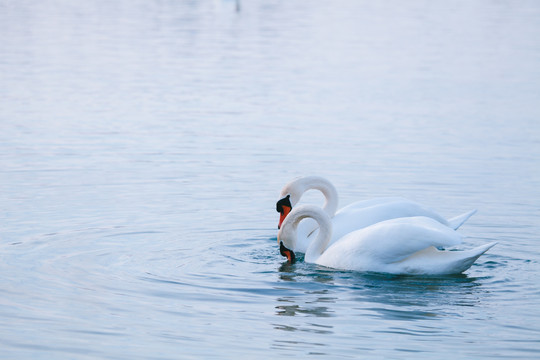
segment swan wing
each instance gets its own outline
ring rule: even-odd
[[[379,218],[384,217],[388,219],[399,217],[416,216],[425,216],[433,218],[442,223],[448,226],[448,222],[444,218],[434,211],[415,202],[407,199],[396,197],[385,197],[361,201],[353,203],[339,210],[334,216],[355,217],[359,215],[368,215],[373,212],[373,217]]]
[[[385,271],[395,273],[440,275],[457,274],[466,270],[483,254],[495,245],[496,241],[491,243],[485,244],[469,250],[459,251],[441,251],[433,247],[422,250],[399,262],[394,263],[386,267]]]
[[[376,203],[365,207],[352,207],[347,211],[339,211],[332,220],[333,228],[332,240],[331,243],[335,242],[347,234],[356,230],[364,228],[377,223],[391,219],[409,217],[423,216],[431,218],[444,225],[448,225],[447,221],[435,212],[409,200],[398,198],[386,198],[388,201]]]
[[[335,213],[338,214],[344,212],[353,211],[359,209],[370,207],[387,203],[403,201],[407,201],[406,199],[399,197],[380,197],[364,200],[354,202],[342,208]]]
[[[462,236],[450,228],[429,217],[415,217],[399,218],[383,221],[348,234],[331,245],[321,256],[321,265],[358,270],[375,268],[382,264],[389,264],[401,261],[417,252],[430,247],[444,247],[453,246],[461,243]]]

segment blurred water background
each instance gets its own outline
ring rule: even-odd
[[[540,39],[540,3],[533,1],[299,1],[206,1],[128,0],[75,2],[63,0],[0,0],[0,358],[65,359],[245,359],[282,357],[420,359],[531,359],[540,357]],[[405,196],[450,217],[474,208],[479,210],[460,230],[466,237],[463,249],[496,240],[500,243],[463,275],[431,278],[394,276],[331,270],[300,262],[290,267],[278,253],[275,204],[282,186],[297,175],[324,175],[339,189],[341,207],[356,200],[382,196]],[[306,201],[323,201],[317,193],[309,193]]]

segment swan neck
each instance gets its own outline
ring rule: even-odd
[[[321,191],[325,198],[325,202],[322,208],[331,219],[336,212],[338,207],[338,194],[336,188],[327,179],[317,176],[309,176],[307,177],[301,178],[294,181],[290,184],[290,188],[286,185],[285,192],[290,189],[292,206],[294,207],[304,193],[309,190],[313,189]],[[283,196],[287,195],[282,193]]]
[[[310,244],[306,251],[305,256],[305,261],[314,263],[324,252],[327,248],[329,244],[331,238],[332,230],[332,226],[330,218],[326,213],[320,211],[314,216],[310,216],[317,222],[319,226],[319,230],[316,238]]]
[[[314,187],[322,192],[325,197],[325,203],[323,209],[329,217],[333,217],[337,211],[338,205],[338,194],[336,189],[329,181],[325,180],[325,181],[314,183]]]

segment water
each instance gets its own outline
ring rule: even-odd
[[[223,0],[207,1],[0,1],[0,358],[149,359],[315,357],[319,358],[528,359],[540,357],[539,263],[540,259],[540,107],[540,6],[537,2],[461,1],[449,3],[380,1],[241,1]],[[314,174],[328,177],[339,190],[341,207],[356,200],[382,196],[406,196],[451,217],[476,207],[480,211],[462,227],[465,249],[495,240],[500,243],[461,276],[411,277],[329,270],[301,261],[291,267],[278,254],[275,203],[281,187],[295,176]],[[305,200],[322,201],[314,192]]]

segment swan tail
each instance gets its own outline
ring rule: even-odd
[[[475,260],[490,249],[498,243],[496,242],[490,242],[492,243],[485,244],[472,249],[467,252],[471,253],[471,258],[474,258]]]
[[[475,261],[482,255],[498,243],[496,241],[491,243],[485,244],[472,249],[467,251],[463,251],[465,256],[461,259],[460,259],[458,268],[452,273],[460,273],[470,268]],[[449,252],[452,253],[454,252]],[[455,252],[458,253],[460,252]]]
[[[464,223],[473,215],[478,211],[475,209],[466,213],[459,215],[448,220],[449,226],[455,230],[456,230]]]
[[[438,250],[434,247],[430,247],[416,253],[404,260],[394,264],[398,266],[387,272],[413,274],[448,275],[462,273],[471,267],[476,260],[496,244],[496,242],[492,242],[469,250],[459,251]]]

